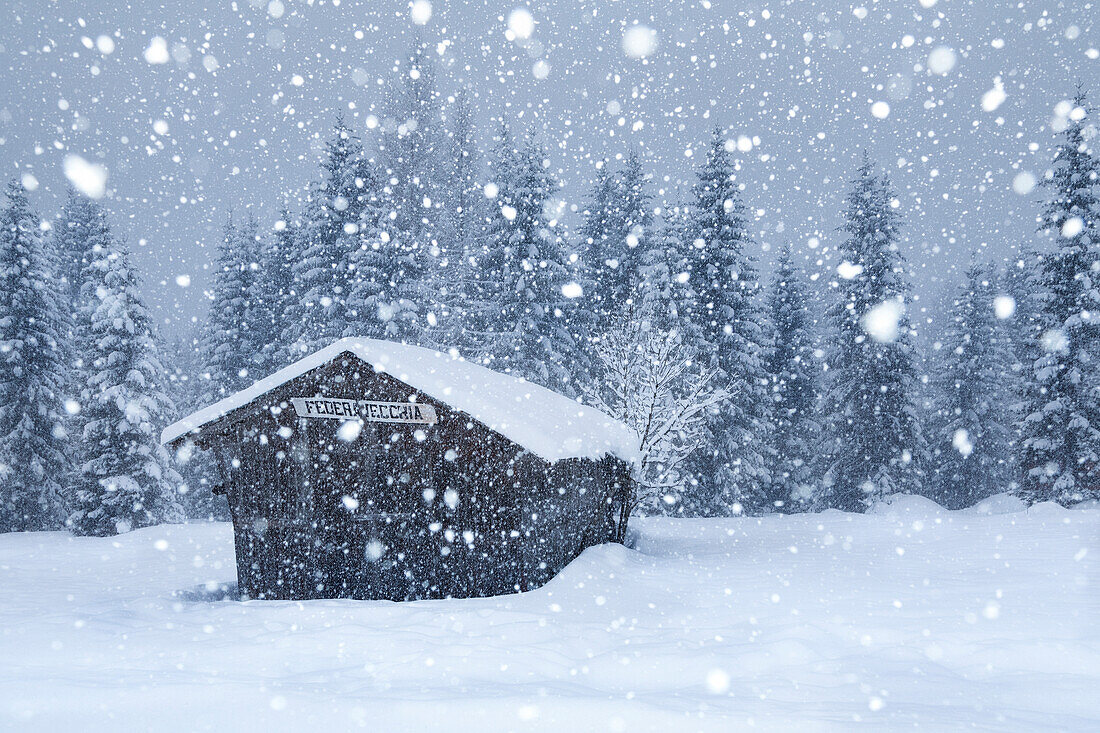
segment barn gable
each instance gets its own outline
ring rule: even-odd
[[[475,420],[550,463],[569,458],[599,458],[608,454],[630,463],[637,459],[638,437],[631,429],[597,410],[527,381],[492,371],[453,355],[413,346],[360,338],[344,338],[257,382],[248,388],[194,413],[167,427],[162,433],[162,443],[172,443],[213,423],[218,422],[285,384],[347,353],[357,358],[379,374],[385,374]]]

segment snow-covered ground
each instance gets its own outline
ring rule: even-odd
[[[289,602],[218,600],[218,586],[235,578],[229,524],[165,526],[108,539],[73,538],[61,533],[0,535],[0,730],[346,730],[620,730],[847,729],[860,720],[873,729],[1100,730],[1100,508],[1069,510],[1042,504],[1023,512],[1004,497],[981,511],[947,512],[910,497],[893,507],[863,516],[836,512],[762,519],[637,521],[637,550],[608,546],[591,549],[544,589],[512,597],[408,603],[339,601]]]

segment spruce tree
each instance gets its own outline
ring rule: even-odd
[[[422,315],[439,313],[446,301],[442,279],[449,273],[442,272],[454,239],[454,212],[461,190],[450,185],[455,161],[449,153],[453,144],[444,125],[441,98],[431,54],[424,44],[418,42],[408,59],[407,71],[390,91],[387,118],[394,123],[384,128],[379,160],[386,172],[385,196],[392,213],[388,230],[390,238],[389,249],[396,250],[389,258],[401,270],[392,279],[395,293],[389,306],[395,308],[393,323],[386,325],[391,338],[417,342],[421,341]]]
[[[673,270],[679,235],[678,231],[666,221],[655,235],[648,238],[648,244],[644,251],[640,253],[636,294],[638,312],[654,320],[659,326],[668,330],[678,330],[678,313],[673,294]]]
[[[646,188],[647,176],[637,153],[633,150],[627,157],[620,175],[621,217],[621,254],[619,258],[623,263],[618,290],[624,291],[620,297],[624,302],[629,300],[636,306],[637,288],[641,278],[640,271],[642,255],[650,249],[654,225],[654,216],[651,198]]]
[[[336,303],[335,294],[339,254],[334,247],[320,246],[322,225],[328,214],[328,207],[324,206],[325,197],[320,183],[312,183],[306,192],[304,208],[294,241],[294,257],[291,267],[295,297],[290,304],[289,317],[284,327],[282,338],[288,362],[299,359],[311,351],[324,346],[336,337],[325,325],[326,317]]]
[[[203,404],[208,405],[245,388],[259,377],[253,371],[255,365],[254,356],[262,349],[253,325],[248,318],[254,311],[250,302],[255,290],[253,286],[260,258],[255,220],[247,219],[237,227],[231,222],[227,223],[214,277],[213,296],[204,331],[201,350],[204,364]]]
[[[431,270],[431,261],[439,256],[438,241],[447,222],[450,206],[444,207],[444,200],[452,198],[456,192],[448,191],[445,184],[449,171],[445,153],[448,143],[441,115],[440,94],[435,82],[435,70],[429,52],[419,43],[408,59],[408,71],[391,91],[388,106],[393,125],[384,131],[380,157],[387,171],[387,193],[393,207],[394,221],[398,230],[404,234],[405,246],[411,256],[424,271]]]
[[[1044,300],[1042,314],[1042,352],[1034,364],[1034,383],[1023,428],[1022,495],[1030,501],[1053,500],[1065,504],[1100,496],[1100,314],[1100,199],[1097,192],[1100,181],[1100,161],[1091,146],[1093,137],[1085,133],[1091,124],[1084,93],[1078,92],[1059,141],[1050,173],[1042,185],[1048,196],[1042,211],[1041,229],[1053,238],[1053,248],[1043,257],[1040,278]]]
[[[590,280],[594,289],[593,310],[598,320],[605,322],[623,317],[637,306],[635,296],[640,280],[639,271],[643,254],[648,251],[652,216],[649,197],[645,189],[645,175],[638,156],[632,152],[621,171],[612,171],[606,163],[598,171],[591,202],[586,213],[585,223],[580,233],[586,252]]]
[[[773,430],[771,434],[772,458],[771,471],[772,483],[768,493],[770,503],[783,511],[795,511],[809,505],[816,484],[811,467],[820,431],[818,419],[819,369],[814,356],[813,323],[803,285],[791,259],[791,248],[788,243],[781,251],[768,299],[768,314],[774,333],[772,346],[767,355],[767,369],[771,379],[770,389]]]
[[[449,109],[446,130],[450,144],[448,148],[452,157],[448,170],[452,191],[447,201],[450,205],[452,242],[455,247],[443,254],[454,260],[461,260],[465,250],[464,245],[469,243],[482,232],[487,211],[486,202],[481,182],[481,158],[478,144],[472,106],[467,93],[460,92]]]
[[[365,337],[412,343],[418,342],[421,326],[416,298],[422,273],[417,266],[414,251],[407,246],[404,236],[392,218],[382,216],[379,210],[365,207],[356,231],[355,248],[350,257],[351,281],[347,302],[348,322],[344,335]]]
[[[916,405],[919,385],[914,337],[904,306],[910,288],[905,275],[905,263],[898,246],[900,219],[888,178],[876,174],[866,153],[847,197],[844,230],[848,236],[838,250],[839,266],[838,296],[826,313],[831,326],[823,442],[820,456],[823,479],[821,506],[857,512],[879,499],[896,492],[921,493],[923,473],[929,457]]]
[[[1005,319],[1009,328],[1016,358],[1025,364],[1029,381],[1034,363],[1042,353],[1042,339],[1045,304],[1042,281],[1043,263],[1047,255],[1029,244],[1020,248],[1018,255],[1008,263],[998,278],[1003,294],[1011,299],[1011,312]]]
[[[67,356],[65,342],[67,326],[57,294],[61,284],[50,269],[50,261],[38,219],[18,182],[12,181],[6,189],[6,203],[0,211],[0,532],[53,529],[61,527],[68,513],[66,486],[70,467],[64,414]]]
[[[198,404],[208,406],[245,388],[263,376],[265,335],[264,327],[271,318],[253,300],[260,292],[259,278],[263,259],[256,221],[249,216],[238,225],[228,221],[218,254],[210,308],[199,339],[199,351],[202,367],[198,380],[189,385],[191,394],[196,395]],[[212,456],[188,447],[176,454],[186,478],[187,492],[183,498],[188,516],[206,518],[218,514],[219,503],[212,493],[212,488],[221,482],[220,471]],[[293,350],[287,349],[287,359],[295,355]]]
[[[204,405],[206,382],[203,377],[202,339],[191,335],[182,335],[159,346],[165,371],[166,392],[176,411],[165,419],[170,423],[185,417],[193,411],[195,405]],[[211,453],[198,450],[191,444],[176,451],[173,465],[183,478],[178,499],[186,517],[201,520],[226,520],[230,518],[227,501],[224,497],[214,495],[212,490],[221,480],[215,457]]]
[[[105,209],[95,201],[70,188],[55,232],[58,254],[61,260],[57,273],[62,283],[61,298],[70,308],[70,317],[75,318],[81,299],[83,271],[88,266],[87,253],[97,245],[107,248],[110,237],[109,225]]]
[[[461,91],[447,110],[445,128],[449,144],[446,151],[452,157],[447,168],[450,193],[443,201],[449,218],[441,244],[440,265],[427,283],[433,292],[432,307],[428,309],[422,337],[425,343],[439,349],[458,348],[464,352],[474,346],[465,331],[470,270],[465,257],[480,247],[490,213],[489,202],[483,190],[482,163],[477,141],[472,106],[466,93]]]
[[[1010,407],[1013,401],[1011,372],[1013,359],[1008,326],[997,317],[994,308],[995,287],[989,268],[975,264],[967,270],[966,281],[954,302],[942,343],[943,358],[938,373],[934,445],[937,454],[934,498],[947,508],[956,509],[972,505],[993,494],[1007,490],[1011,481],[1011,448],[1013,440]]]
[[[1023,451],[1025,420],[1042,387],[1034,380],[1034,368],[1043,353],[1042,341],[1044,304],[1043,289],[1041,281],[1042,264],[1045,254],[1029,243],[1020,247],[1018,254],[1006,264],[998,279],[1001,297],[1010,299],[1011,312],[1006,315],[1004,322],[1010,343],[1012,363],[1008,377],[1011,387],[1010,416],[1012,427],[1012,449],[1013,479],[1017,492],[1021,484],[1020,470]]]
[[[467,254],[465,266],[469,307],[468,332],[482,361],[492,368],[526,378],[561,393],[575,395],[578,390],[573,381],[588,373],[587,363],[569,329],[573,309],[579,306],[564,295],[561,289],[571,281],[560,237],[550,228],[546,213],[547,204],[558,185],[543,163],[545,155],[537,145],[529,142],[517,150],[508,131],[503,129],[494,162],[496,196],[484,239]]]
[[[81,361],[87,346],[80,341],[82,334],[76,328],[84,303],[84,272],[94,253],[108,250],[111,245],[111,235],[107,213],[103,205],[70,188],[52,239],[56,271],[59,281],[56,296],[61,305],[65,331],[64,361],[66,365],[67,394],[78,396],[87,384],[87,374]],[[67,423],[70,433],[78,435],[82,432],[83,417],[77,414],[68,416]]]
[[[660,327],[669,330],[693,332],[691,324],[686,319],[686,315],[693,312],[695,296],[689,270],[689,261],[691,244],[688,240],[688,220],[682,207],[673,207],[664,211],[663,219],[648,238],[639,260],[637,295],[640,311],[656,321]]]
[[[752,246],[746,209],[735,179],[734,163],[719,129],[715,130],[694,189],[694,203],[688,214],[685,240],[689,243],[686,261],[692,297],[685,303],[686,337],[699,343],[698,353],[708,355],[732,398],[708,417],[709,441],[706,450],[698,452],[694,463],[694,479],[698,482],[696,495],[686,502],[695,512],[724,514],[772,510],[767,497],[769,452],[766,437],[769,433],[768,377],[764,362],[767,338],[758,299],[759,279],[748,248]]]
[[[364,223],[373,224],[377,213],[378,187],[364,157],[360,141],[340,118],[336,123],[333,135],[326,145],[320,181],[311,186],[303,217],[298,255],[292,266],[297,297],[283,337],[294,359],[322,347],[343,336],[357,324],[348,312],[348,296],[354,281],[351,259],[362,243],[360,228]]]
[[[83,270],[82,305],[77,322],[79,341],[85,350],[81,358],[87,383],[83,395],[81,465],[69,524],[77,534],[104,536],[165,522],[182,522],[184,515],[177,494],[182,482],[166,451],[159,443],[160,432],[175,409],[166,393],[150,317],[138,293],[139,288],[125,246],[108,238],[108,244],[92,243],[85,256],[89,263]]]
[[[594,310],[604,317],[611,314],[618,318],[622,318],[622,311],[616,307],[617,298],[610,281],[619,279],[620,253],[616,240],[620,230],[621,216],[618,210],[621,184],[618,174],[604,161],[597,167],[591,198],[584,211],[584,221],[579,233],[590,278],[594,285],[595,291],[592,296]]]
[[[293,269],[294,256],[297,250],[297,229],[290,212],[284,209],[272,232],[262,239],[258,266],[250,285],[248,321],[254,330],[253,342],[259,346],[253,371],[258,379],[269,375],[286,364],[286,352],[282,336],[296,297]]]

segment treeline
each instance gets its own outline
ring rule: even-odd
[[[461,96],[442,103],[426,71],[410,79],[390,111],[391,120],[369,148],[341,121],[327,143],[320,179],[307,191],[299,214],[285,213],[272,232],[260,237],[254,221],[230,227],[226,234],[211,320],[204,343],[206,402],[244,387],[254,378],[343,335],[393,339],[449,350],[611,411],[645,433],[658,415],[648,475],[635,502],[642,510],[704,516],[835,507],[856,512],[890,493],[919,493],[950,507],[966,506],[998,492],[1067,503],[1100,496],[1100,357],[1098,275],[1097,157],[1087,139],[1086,99],[1080,94],[1059,135],[1035,236],[1023,235],[1017,260],[998,263],[973,262],[930,353],[921,353],[910,318],[907,264],[899,249],[904,214],[889,181],[865,155],[845,197],[838,267],[813,288],[785,244],[770,283],[759,281],[744,187],[737,180],[733,146],[716,129],[688,197],[667,211],[655,206],[647,189],[650,177],[635,154],[599,167],[579,230],[571,237],[557,221],[563,206],[546,151],[502,125],[485,155],[478,146],[468,104]]]
[[[1080,95],[1059,136],[1035,238],[1025,235],[1017,262],[972,264],[932,354],[921,354],[909,316],[908,266],[899,249],[904,215],[888,180],[865,155],[845,197],[840,266],[812,285],[785,244],[770,282],[760,282],[746,201],[754,194],[737,181],[734,148],[716,129],[686,200],[668,210],[654,205],[641,159],[631,154],[601,166],[575,236],[558,222],[564,206],[546,151],[503,125],[482,152],[468,99],[439,93],[429,63],[418,57],[409,76],[391,95],[382,129],[368,133],[338,121],[325,146],[320,176],[270,228],[245,215],[231,218],[219,251],[209,317],[195,344],[172,344],[171,371],[157,363],[158,347],[121,243],[110,237],[101,208],[74,195],[54,231],[44,236],[19,186],[11,185],[3,214],[0,331],[4,373],[0,408],[1,530],[58,527],[100,533],[218,511],[210,493],[218,468],[200,455],[175,468],[156,444],[156,433],[172,410],[169,394],[188,406],[210,404],[343,335],[397,340],[447,350],[609,410],[638,428],[649,451],[633,504],[643,511],[698,516],[834,508],[856,511],[891,493],[916,492],[956,508],[1001,491],[1067,503],[1100,496],[1100,345],[1098,159],[1087,136],[1086,100]]]
[[[246,386],[251,380],[343,335],[393,339],[449,350],[611,411],[643,432],[666,428],[650,447],[650,468],[635,503],[644,511],[704,516],[835,507],[855,512],[893,492],[919,493],[950,507],[966,506],[997,492],[1069,503],[1100,495],[1100,364],[1097,183],[1098,159],[1087,138],[1086,101],[1080,94],[1059,135],[1035,235],[1022,235],[1018,259],[994,264],[974,259],[930,353],[921,353],[911,319],[907,264],[899,249],[904,214],[889,181],[865,155],[846,194],[837,269],[811,284],[786,243],[770,283],[759,278],[746,203],[753,193],[738,182],[734,146],[716,129],[686,200],[666,211],[654,205],[642,161],[632,153],[600,166],[577,233],[570,235],[558,222],[563,205],[547,153],[533,141],[501,125],[483,154],[465,97],[442,99],[425,64],[391,99],[388,126],[366,138],[339,121],[327,143],[320,177],[303,196],[298,214],[285,213],[270,233],[249,219],[227,229],[206,339],[203,403]]]

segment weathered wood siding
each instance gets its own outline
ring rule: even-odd
[[[205,427],[194,440],[217,454],[229,477],[227,493],[234,521],[239,583],[243,592],[255,598],[377,598],[399,600],[419,598],[482,596],[530,589],[546,582],[585,548],[610,538],[610,499],[623,464],[611,457],[600,461],[572,459],[550,465],[470,417],[420,393],[388,374],[380,374],[351,354],[344,354]],[[315,396],[386,401],[414,400],[434,406],[439,420],[435,426],[367,422],[356,440],[345,442],[337,436],[340,420],[298,418],[289,399]]]

